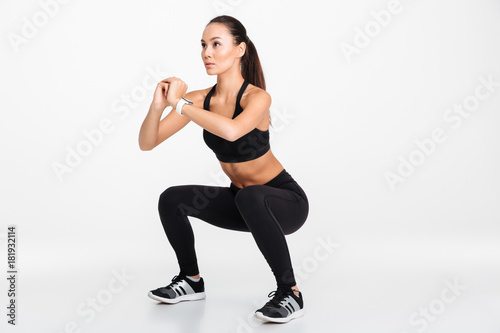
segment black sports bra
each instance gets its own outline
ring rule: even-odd
[[[208,147],[212,149],[219,161],[226,162],[242,162],[255,159],[265,154],[270,149],[269,138],[269,130],[264,131],[254,128],[254,129],[233,142],[224,139],[204,129],[203,132],[203,138]],[[233,119],[239,115],[243,110],[240,104],[240,102],[242,95],[249,83],[245,80],[241,87],[237,96],[235,112],[232,118]],[[204,101],[204,109],[209,111],[210,101],[217,84],[215,84],[207,95]]]

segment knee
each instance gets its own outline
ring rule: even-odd
[[[180,187],[178,186],[171,186],[162,192],[159,197],[158,204],[158,209],[160,213],[163,213],[167,211],[171,211],[173,207],[174,209],[177,207],[180,201]]]

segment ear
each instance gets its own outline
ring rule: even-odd
[[[237,56],[239,57],[243,57],[246,51],[246,44],[245,42],[241,42],[237,47]]]

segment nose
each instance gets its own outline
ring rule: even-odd
[[[202,53],[204,61],[205,60],[207,60],[212,57],[212,53],[209,47],[208,46],[204,49],[203,49]]]

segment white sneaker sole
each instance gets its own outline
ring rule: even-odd
[[[293,319],[301,317],[304,315],[304,309],[299,309],[301,310],[296,311],[289,316],[285,318],[274,318],[266,316],[261,312],[258,312],[260,311],[255,312],[254,317],[264,321],[271,322],[280,323],[284,323],[288,322]]]
[[[206,295],[205,296],[205,292],[200,292],[198,293],[179,296],[173,299],[165,298],[155,295],[151,292],[149,292],[148,295],[150,298],[163,303],[173,304],[177,303],[181,301],[189,301],[205,299]]]

